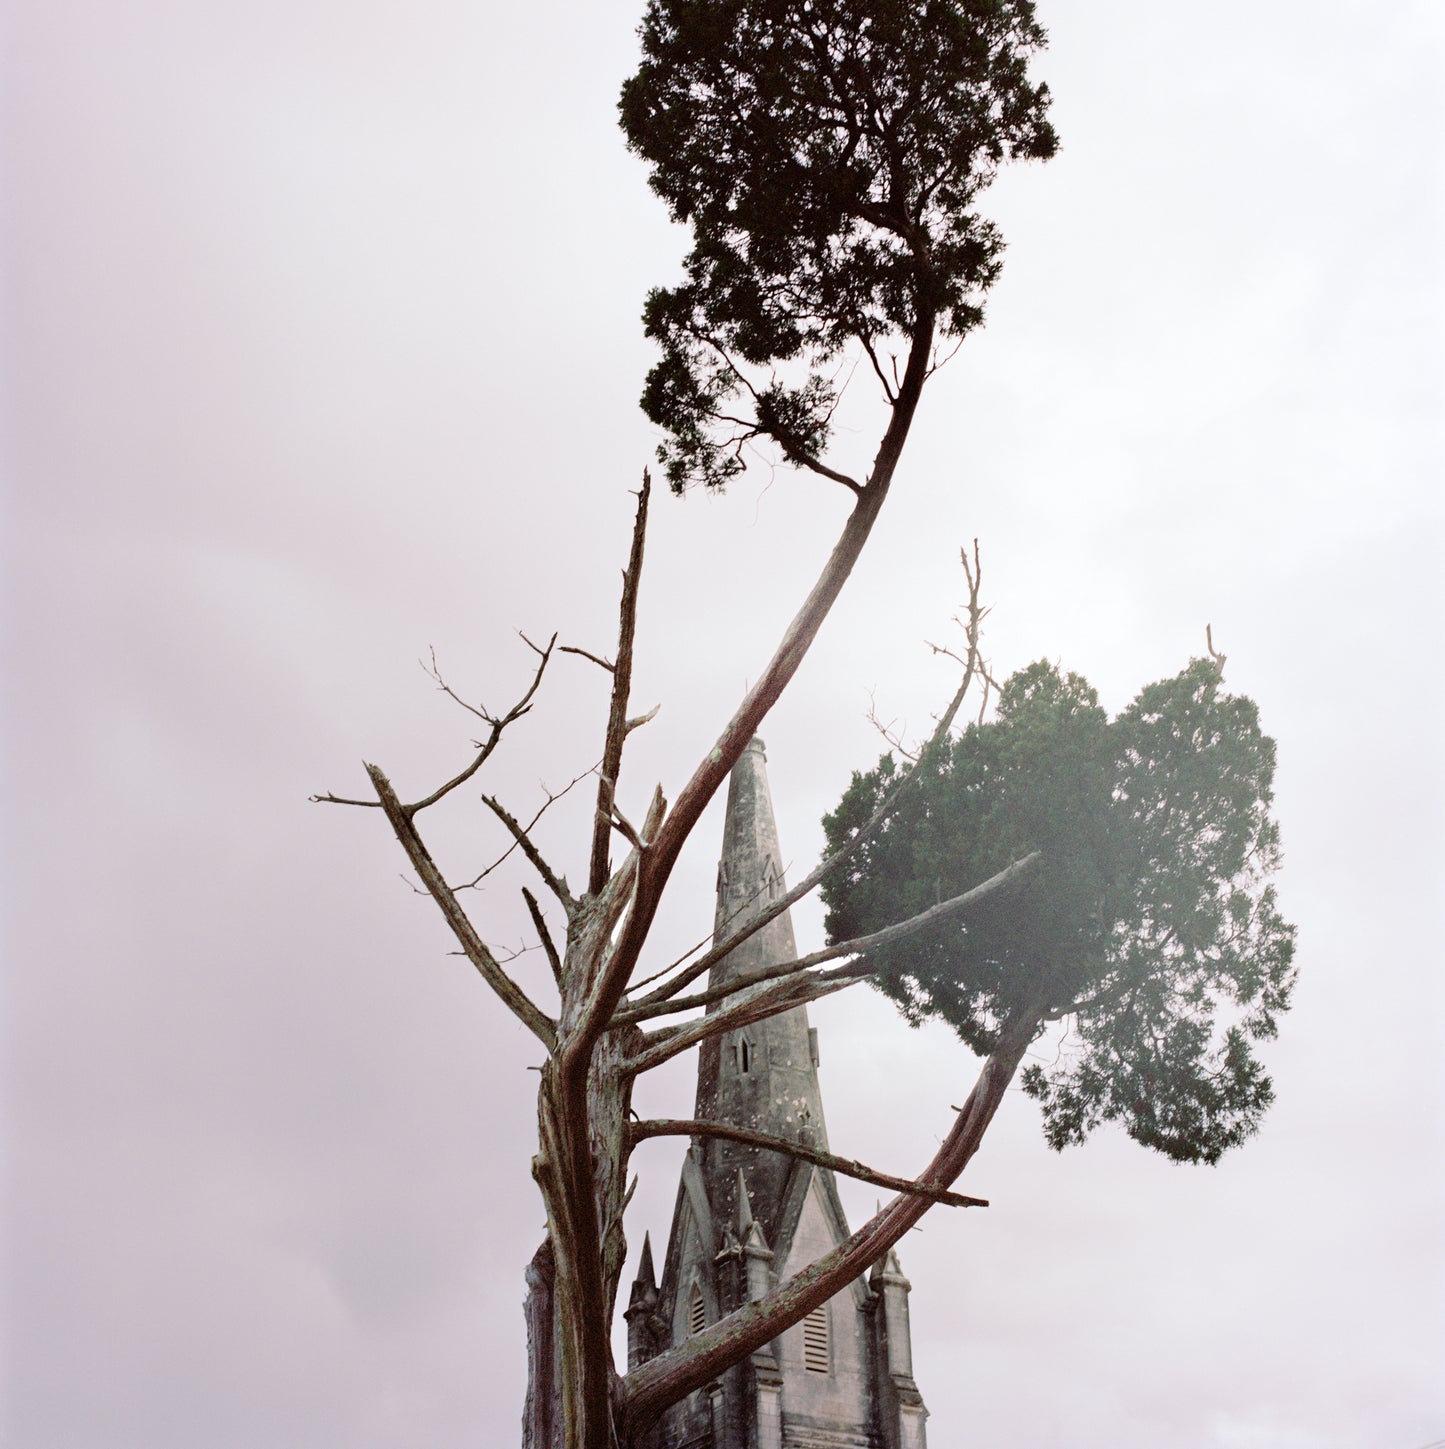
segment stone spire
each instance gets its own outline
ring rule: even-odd
[[[826,1149],[826,1134],[817,1072],[817,1045],[804,1008],[800,1007],[705,1042],[700,1051],[696,1117],[742,1126],[790,1140],[806,1140]],[[719,943],[759,915],[786,890],[762,740],[752,739],[730,776],[722,857],[719,865],[714,942]],[[782,1198],[793,1160],[781,1154],[714,1139],[701,1140],[701,1165],[708,1195],[719,1220],[737,1220],[745,1210],[756,1219],[765,1241],[776,1241]],[[783,912],[712,967],[708,985],[716,987],[744,971],[797,958],[790,913]],[[750,1209],[735,1201],[742,1171],[753,1196]]]
[[[649,1234],[645,1234],[637,1276],[632,1286],[629,1305],[624,1315],[628,1334],[628,1367],[632,1369],[654,1356],[666,1327],[655,1317],[659,1298]]]
[[[785,1444],[873,1445],[880,1449],[923,1449],[926,1411],[913,1379],[908,1334],[908,1285],[894,1254],[887,1254],[867,1284],[860,1278],[696,1393],[670,1408],[657,1428],[650,1449],[782,1449]],[[680,1345],[750,1300],[762,1299],[780,1282],[847,1238],[850,1231],[832,1173],[781,1152],[695,1135],[683,1162],[662,1279],[656,1284],[650,1245],[646,1243],[627,1315],[630,1368],[668,1347]],[[695,1116],[755,1131],[783,1142],[827,1146],[817,1071],[817,1046],[801,1006],[701,1044]],[[713,941],[720,945],[786,894],[762,741],[753,739],[732,770],[729,787]],[[712,967],[710,987],[734,981],[740,974],[793,961],[797,953],[789,914],[781,912]]]

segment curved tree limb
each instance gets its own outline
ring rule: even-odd
[[[725,1123],[702,1120],[655,1119],[633,1122],[629,1127],[629,1146],[634,1146],[644,1140],[666,1136],[701,1136],[719,1138],[784,1154],[851,1178],[906,1194],[914,1194],[945,1205],[964,1207],[988,1207],[988,1200],[958,1194],[871,1169],[855,1159],[846,1159],[808,1145]]]

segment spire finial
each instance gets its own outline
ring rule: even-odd
[[[636,1282],[650,1288],[655,1288],[655,1271],[652,1251],[650,1241],[650,1233],[645,1233],[637,1275]]]

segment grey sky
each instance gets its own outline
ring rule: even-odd
[[[359,791],[363,757],[417,793],[465,760],[470,729],[414,663],[433,644],[453,685],[494,705],[521,691],[531,665],[513,630],[609,650],[633,488],[655,442],[634,404],[649,357],[636,317],[646,288],[671,276],[681,247],[612,123],[616,88],[634,60],[634,9],[565,3],[17,0],[0,30],[6,626],[5,1342],[0,1441],[17,1449],[381,1449],[515,1443],[522,1395],[521,1270],[542,1229],[531,1178],[533,1046],[457,958],[377,815],[305,804],[312,790]],[[994,1207],[929,1219],[902,1246],[932,1444],[990,1449],[1414,1449],[1445,1434],[1445,1073],[1441,1070],[1440,459],[1442,18],[1435,4],[1042,2],[1060,157],[1000,181],[989,203],[1011,245],[987,326],[934,381],[878,536],[796,686],[764,730],[783,843],[795,874],[817,858],[820,815],[878,750],[866,707],[921,730],[951,684],[927,651],[961,598],[957,545],[981,538],[996,668],[1047,655],[1089,675],[1112,708],[1201,649],[1206,621],[1279,744],[1285,907],[1301,927],[1299,1000],[1269,1056],[1280,1098],[1260,1137],[1214,1170],[1174,1168],[1111,1133],[1058,1158],[1015,1093],[964,1185]],[[801,596],[846,502],[832,486],[760,469],[720,499],[656,500],[635,697],[662,712],[636,739],[623,807],[686,777]],[[972,1073],[967,1054],[858,987],[816,1011],[833,1145],[899,1172],[924,1161]],[[598,670],[568,659],[489,780],[520,814],[596,760],[604,703]],[[708,930],[718,822],[710,816],[682,864],[656,942],[658,965]],[[473,800],[435,821],[434,845],[458,874],[497,845]],[[677,1156],[649,1144],[629,1234],[666,1229]],[[522,943],[517,877],[498,877],[475,911],[500,945]],[[644,1091],[643,1112],[691,1107],[688,1062]],[[577,816],[561,808],[547,842],[580,875]],[[817,910],[798,912],[800,943],[820,940]]]

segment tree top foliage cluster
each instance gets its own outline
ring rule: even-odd
[[[1249,699],[1223,692],[1216,662],[1198,659],[1176,677],[1152,684],[1111,720],[1087,680],[1040,661],[1012,676],[1002,688],[996,716],[928,749],[888,818],[823,885],[830,941],[857,937],[951,897],[1032,851],[1041,852],[1037,868],[966,915],[879,951],[873,981],[915,1022],[940,1018],[981,1054],[991,1050],[1003,1023],[1025,1009],[1072,1027],[1052,1064],[1026,1067],[1023,1085],[1042,1105],[1046,1138],[1056,1148],[1081,1141],[1101,1121],[1116,1120],[1138,1141],[1178,1160],[1213,1161],[1253,1132],[1274,1094],[1251,1044],[1274,1035],[1294,982],[1294,929],[1281,918],[1270,878],[1279,862],[1279,831],[1270,813],[1275,752]],[[890,753],[868,774],[858,774],[825,825],[830,852],[850,842],[897,782],[898,768]]]
[[[623,90],[619,111],[629,146],[651,165],[651,186],[694,235],[683,284],[651,292],[644,315],[646,331],[663,349],[643,392],[643,411],[667,433],[659,454],[674,490],[697,481],[716,488],[743,469],[743,447],[757,437],[771,439],[788,462],[808,467],[825,447],[838,391],[830,371],[844,349],[862,345],[891,400],[901,385],[884,360],[890,337],[960,337],[982,320],[982,295],[997,275],[1003,243],[993,225],[974,212],[975,200],[1006,159],[1049,158],[1058,143],[1047,118],[1048,90],[1028,79],[1027,64],[1046,38],[1026,0],[652,0],[641,28],[643,61]],[[800,361],[804,381],[784,381],[775,365]]]

